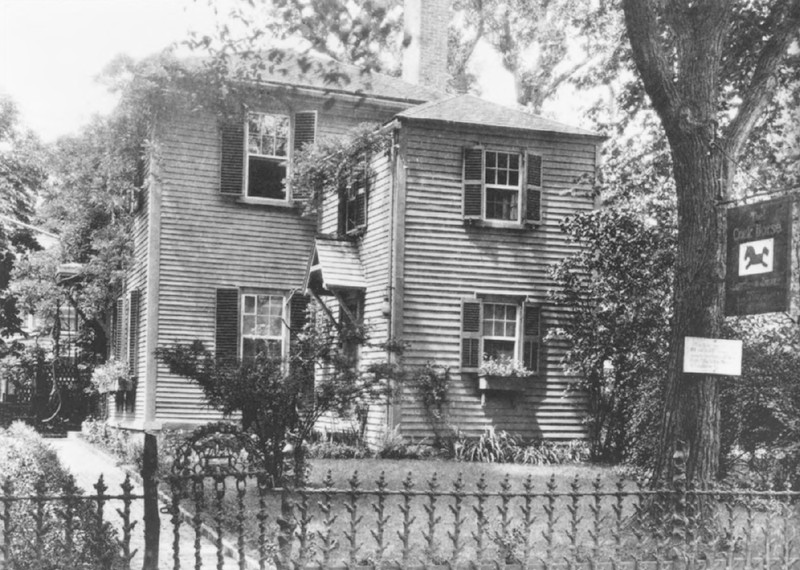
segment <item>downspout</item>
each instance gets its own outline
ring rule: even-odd
[[[406,175],[402,149],[401,124],[394,120],[392,135],[391,155],[392,171],[389,238],[389,268],[388,307],[388,322],[389,340],[393,344],[402,339],[403,279],[403,260]],[[393,396],[387,406],[387,426],[391,431],[400,424],[402,417],[401,399],[397,393],[400,387],[392,386]],[[399,357],[395,351],[387,350],[387,356],[390,363],[398,363]]]

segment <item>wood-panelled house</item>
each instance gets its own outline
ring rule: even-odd
[[[239,121],[221,121],[211,113],[189,109],[171,115],[153,128],[153,154],[135,225],[135,260],[119,303],[114,356],[128,360],[138,388],[113,418],[126,428],[143,429],[196,424],[219,418],[204,402],[201,391],[188,380],[170,375],[154,356],[156,347],[198,339],[218,352],[244,357],[261,349],[276,355],[287,354],[289,337],[285,323],[297,322],[306,292],[339,311],[339,304],[369,327],[373,341],[393,339],[406,343],[403,363],[409,371],[432,361],[451,370],[448,422],[473,436],[488,428],[506,429],[524,436],[569,439],[583,436],[581,395],[565,391],[571,381],[558,364],[565,347],[542,341],[546,330],[564,316],[547,303],[547,267],[573,250],[558,228],[564,215],[593,208],[593,197],[577,181],[594,175],[600,136],[466,95],[448,96],[429,84],[444,81],[444,47],[422,51],[416,68],[404,61],[407,81],[373,74],[367,79],[348,67],[355,80],[337,90],[311,74],[277,73],[264,81],[261,89],[281,94],[249,102]],[[379,122],[392,142],[387,152],[370,157],[366,175],[339,194],[324,197],[318,220],[305,218],[285,178],[295,150],[323,135],[342,133],[362,122]],[[408,437],[430,436],[431,428],[412,386],[402,396],[370,413],[370,435],[397,429]],[[536,373],[508,387],[478,376],[483,353],[511,355]],[[447,40],[427,40],[438,19],[430,14],[406,20],[417,27],[411,42]],[[360,363],[392,356],[363,347]],[[423,10],[446,10],[446,2],[408,2]]]

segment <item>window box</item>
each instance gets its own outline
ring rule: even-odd
[[[479,382],[479,390],[484,391],[497,391],[520,392],[524,390],[526,383],[530,380],[531,376],[505,376],[497,375],[479,374],[478,378]]]

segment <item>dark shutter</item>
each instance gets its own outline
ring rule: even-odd
[[[481,305],[480,301],[463,301],[462,306],[461,333],[461,365],[462,371],[471,370],[477,370],[482,360],[480,348],[481,314]]]
[[[114,314],[114,326],[112,334],[112,358],[115,360],[119,360],[123,357],[124,327],[124,298],[119,298],[116,302]]]
[[[307,311],[309,303],[309,297],[299,293],[295,293],[290,300],[290,326],[292,334],[293,335],[301,333],[308,320],[307,315]]]
[[[540,359],[542,331],[541,312],[540,306],[525,303],[524,307],[523,334],[523,365],[536,373],[540,373]]]
[[[346,179],[340,185],[338,192],[338,219],[337,232],[339,237],[344,237],[347,232],[347,212],[348,190]]]
[[[129,370],[131,377],[135,378],[138,376],[139,334],[139,328],[140,292],[136,290],[130,292],[129,305],[128,334],[128,358]]]
[[[526,212],[525,219],[529,222],[541,222],[542,216],[542,156],[534,154],[526,154]]]
[[[294,123],[294,137],[293,146],[294,150],[300,150],[306,144],[311,144],[315,143],[317,115],[316,111],[307,111],[305,112],[299,112],[295,114]]]
[[[221,147],[220,192],[226,195],[241,195],[243,188],[245,149],[245,119],[242,115],[227,120],[220,124]]]
[[[237,356],[239,315],[238,311],[239,303],[239,298],[238,289],[232,288],[230,289],[217,289],[216,294],[216,333],[215,337],[216,351],[217,358],[234,358]]]
[[[464,148],[463,173],[463,216],[465,220],[476,220],[481,218],[482,209],[484,174],[484,152],[482,147]]]

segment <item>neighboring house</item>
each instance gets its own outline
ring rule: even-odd
[[[590,183],[577,181],[593,177],[600,136],[464,95],[448,97],[432,85],[444,81],[446,27],[440,26],[447,2],[408,2],[426,13],[409,13],[413,39],[404,66],[406,81],[376,74],[364,77],[352,66],[337,66],[351,81],[335,89],[314,73],[299,74],[291,59],[262,83],[261,97],[251,99],[239,119],[222,121],[210,111],[177,110],[153,127],[148,173],[139,201],[134,230],[135,260],[117,309],[112,345],[115,358],[127,358],[138,387],[111,418],[134,430],[196,424],[219,418],[192,381],[171,375],[154,357],[156,347],[199,339],[218,353],[245,357],[258,350],[287,355],[290,334],[283,323],[296,323],[310,293],[338,312],[340,306],[371,329],[372,340],[400,339],[409,345],[402,362],[411,370],[431,360],[452,370],[449,422],[472,436],[491,426],[529,436],[569,439],[582,436],[583,397],[566,389],[572,381],[559,367],[565,346],[542,342],[545,331],[564,315],[547,304],[547,267],[575,250],[559,231],[559,221],[568,214],[593,208]],[[339,195],[325,197],[318,221],[303,217],[292,190],[283,183],[297,149],[323,135],[342,133],[362,122],[380,122],[393,143],[385,155],[369,157],[369,169]],[[371,411],[368,428],[373,436],[399,425],[402,434],[417,437],[431,434],[422,408],[410,388],[403,397]],[[483,352],[514,355],[537,374],[510,392],[477,377]],[[366,347],[359,354],[362,363],[391,356]],[[414,51],[420,37],[439,46]]]

